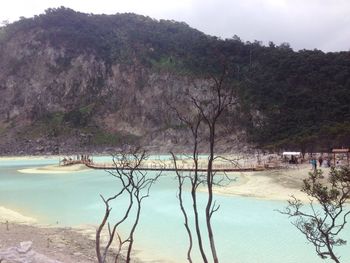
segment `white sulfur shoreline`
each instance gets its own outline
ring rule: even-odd
[[[21,173],[34,174],[61,174],[68,173],[86,171],[91,169],[82,164],[77,164],[75,165],[65,166],[51,165],[40,167],[21,169],[17,171]]]
[[[62,156],[54,155],[45,155],[41,156],[37,155],[39,156],[0,156],[0,161],[5,161],[22,160],[45,160],[50,159],[57,160]]]
[[[304,202],[309,202],[309,197],[304,193],[300,191],[303,185],[303,180],[308,177],[309,172],[311,172],[310,165],[304,164],[291,169],[279,170],[269,170],[258,172],[254,172],[240,173],[238,176],[238,181],[230,184],[224,187],[215,187],[213,191],[217,194],[233,196],[238,196],[249,197],[268,200],[274,200],[285,201],[291,199],[291,195]],[[322,168],[324,176],[327,177],[330,168]],[[233,175],[237,175],[237,173]]]
[[[15,211],[9,209],[2,206],[0,206],[0,222],[2,223],[6,223],[6,221],[15,223],[19,223],[32,224],[37,223],[37,221],[36,219],[31,217],[25,216]]]

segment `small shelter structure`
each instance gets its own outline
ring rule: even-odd
[[[336,155],[339,154],[345,154],[347,158],[347,164],[349,167],[350,163],[350,148],[342,148],[340,149],[332,149],[334,164],[335,167],[336,163]]]
[[[287,152],[283,152],[282,155],[284,158],[285,159],[289,158],[289,163],[296,164],[298,163],[298,158],[302,157],[301,156],[301,152],[291,152],[285,151]]]

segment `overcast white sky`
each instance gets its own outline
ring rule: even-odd
[[[350,0],[174,0],[170,1],[166,0],[10,0],[2,3],[0,10],[0,21],[7,20],[11,21],[18,20],[19,16],[30,17],[36,14],[43,13],[45,9],[62,6],[68,7],[78,11],[97,14],[103,13],[108,14],[131,12],[148,16],[158,19],[171,19],[185,22],[191,26],[207,34],[228,38],[237,35],[244,41],[250,41],[259,40],[266,44],[270,41],[277,43],[288,42],[294,50],[319,48],[324,51],[331,51],[350,50]]]

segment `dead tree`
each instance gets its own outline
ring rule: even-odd
[[[182,213],[184,217],[184,226],[186,230],[188,236],[189,242],[189,244],[187,252],[187,260],[191,263],[193,262],[191,254],[193,245],[193,241],[192,232],[190,227],[187,213],[183,203],[183,187],[186,177],[181,174],[178,169],[177,165],[177,161],[176,157],[174,153],[172,153],[171,152],[174,163],[177,177],[178,181],[178,191],[179,189],[178,195],[180,207]],[[200,249],[204,249],[201,243],[200,245]],[[195,210],[197,210],[195,204],[194,206]],[[204,251],[201,250],[201,253],[205,252]],[[197,214],[197,218],[198,220],[198,216]],[[198,239],[201,240],[201,239],[202,238]],[[193,183],[192,186],[193,188]],[[196,225],[197,227],[197,222]]]
[[[113,261],[118,263],[121,256],[122,249],[126,250],[125,262],[129,263],[131,259],[131,254],[134,242],[134,237],[140,218],[142,207],[142,203],[145,198],[149,197],[150,189],[159,177],[161,172],[154,176],[149,176],[146,172],[142,171],[142,164],[147,158],[145,150],[135,149],[127,151],[121,151],[113,156],[113,161],[115,166],[115,170],[107,172],[116,178],[121,184],[121,189],[113,196],[106,199],[101,194],[101,199],[103,200],[105,207],[105,213],[101,223],[96,232],[96,250],[98,262],[103,263],[107,262],[107,258],[108,254],[111,254],[111,247],[115,242]],[[113,224],[110,213],[112,209],[111,202],[121,197],[126,196],[128,200],[128,204],[125,210],[119,213],[119,219],[115,219]],[[118,232],[118,227],[128,219],[130,220],[130,217],[132,209],[136,212],[132,219],[132,225],[126,237],[122,238]],[[105,229],[107,229],[107,242],[104,246],[101,241],[101,238]]]
[[[343,167],[338,170],[332,168],[329,174],[328,182],[323,179],[322,173],[319,169],[313,173],[310,173],[308,178],[304,180],[302,191],[306,193],[310,198],[310,211],[305,211],[303,202],[293,197],[288,201],[288,205],[284,211],[278,211],[293,219],[292,223],[300,232],[304,234],[307,240],[314,245],[317,255],[324,259],[329,258],[335,262],[340,263],[340,257],[335,254],[334,247],[345,245],[347,242],[338,236],[344,228],[347,222],[347,218],[350,213],[349,207],[345,203],[350,200],[350,168]]]
[[[178,107],[174,106],[172,107],[181,123],[182,123],[189,129],[192,139],[192,152],[191,159],[193,162],[193,172],[185,176],[181,175],[176,168],[179,185],[179,197],[180,207],[185,219],[185,225],[190,241],[187,258],[191,263],[192,234],[188,227],[188,217],[183,205],[182,196],[182,188],[184,180],[188,179],[191,184],[191,193],[194,218],[195,232],[197,236],[198,247],[204,263],[208,263],[208,257],[203,246],[203,230],[200,225],[199,220],[199,214],[197,200],[197,189],[199,185],[205,184],[207,191],[207,200],[204,214],[205,216],[207,238],[210,246],[211,255],[214,263],[218,263],[219,261],[216,249],[212,223],[212,215],[221,207],[214,201],[213,186],[222,184],[223,180],[218,180],[213,169],[213,165],[214,161],[220,158],[215,152],[215,148],[217,141],[217,131],[218,123],[224,112],[233,108],[235,104],[234,95],[234,89],[232,85],[228,80],[228,73],[225,68],[220,76],[212,76],[203,81],[194,81],[192,87],[194,91],[186,93],[187,107],[182,106]],[[206,165],[206,173],[203,174],[199,172],[199,150],[205,143],[206,153],[208,153],[208,159]],[[177,158],[173,153],[173,162],[177,168]],[[236,160],[229,161],[236,165]],[[225,174],[224,178],[227,178]]]
[[[200,141],[199,132],[199,127],[202,122],[202,118],[198,112],[194,116],[188,117],[179,113],[175,107],[174,109],[180,121],[186,125],[190,129],[193,140],[193,148],[192,155],[188,157],[190,157],[193,162],[193,171],[187,175],[180,174],[177,163],[177,158],[175,154],[171,152],[175,168],[178,181],[178,187],[179,191],[178,195],[180,208],[183,214],[185,220],[184,225],[188,235],[189,239],[189,245],[187,253],[187,258],[190,263],[192,262],[191,253],[193,245],[193,241],[192,234],[188,221],[188,217],[187,212],[184,206],[182,197],[183,193],[183,186],[186,179],[190,180],[191,188],[191,194],[194,217],[195,232],[197,237],[198,246],[203,262],[208,262],[204,247],[203,245],[201,229],[199,221],[199,217],[197,199],[197,189],[200,184],[204,182],[203,176],[198,170],[199,166],[198,161],[199,150],[198,149],[198,145]]]

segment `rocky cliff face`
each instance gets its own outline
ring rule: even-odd
[[[180,77],[165,71],[152,69],[141,64],[136,57],[130,64],[116,62],[108,64],[92,52],[77,52],[72,56],[69,51],[69,46],[54,47],[48,42],[39,40],[40,30],[35,28],[25,32],[19,32],[1,45],[0,56],[0,148],[1,154],[22,153],[53,153],[88,150],[99,151],[126,143],[139,143],[150,146],[152,150],[167,150],[167,147],[180,146],[186,146],[189,140],[181,136],[182,131],[173,119],[174,115],[170,110],[169,101],[181,101],[184,91],[190,88],[188,77]]]

